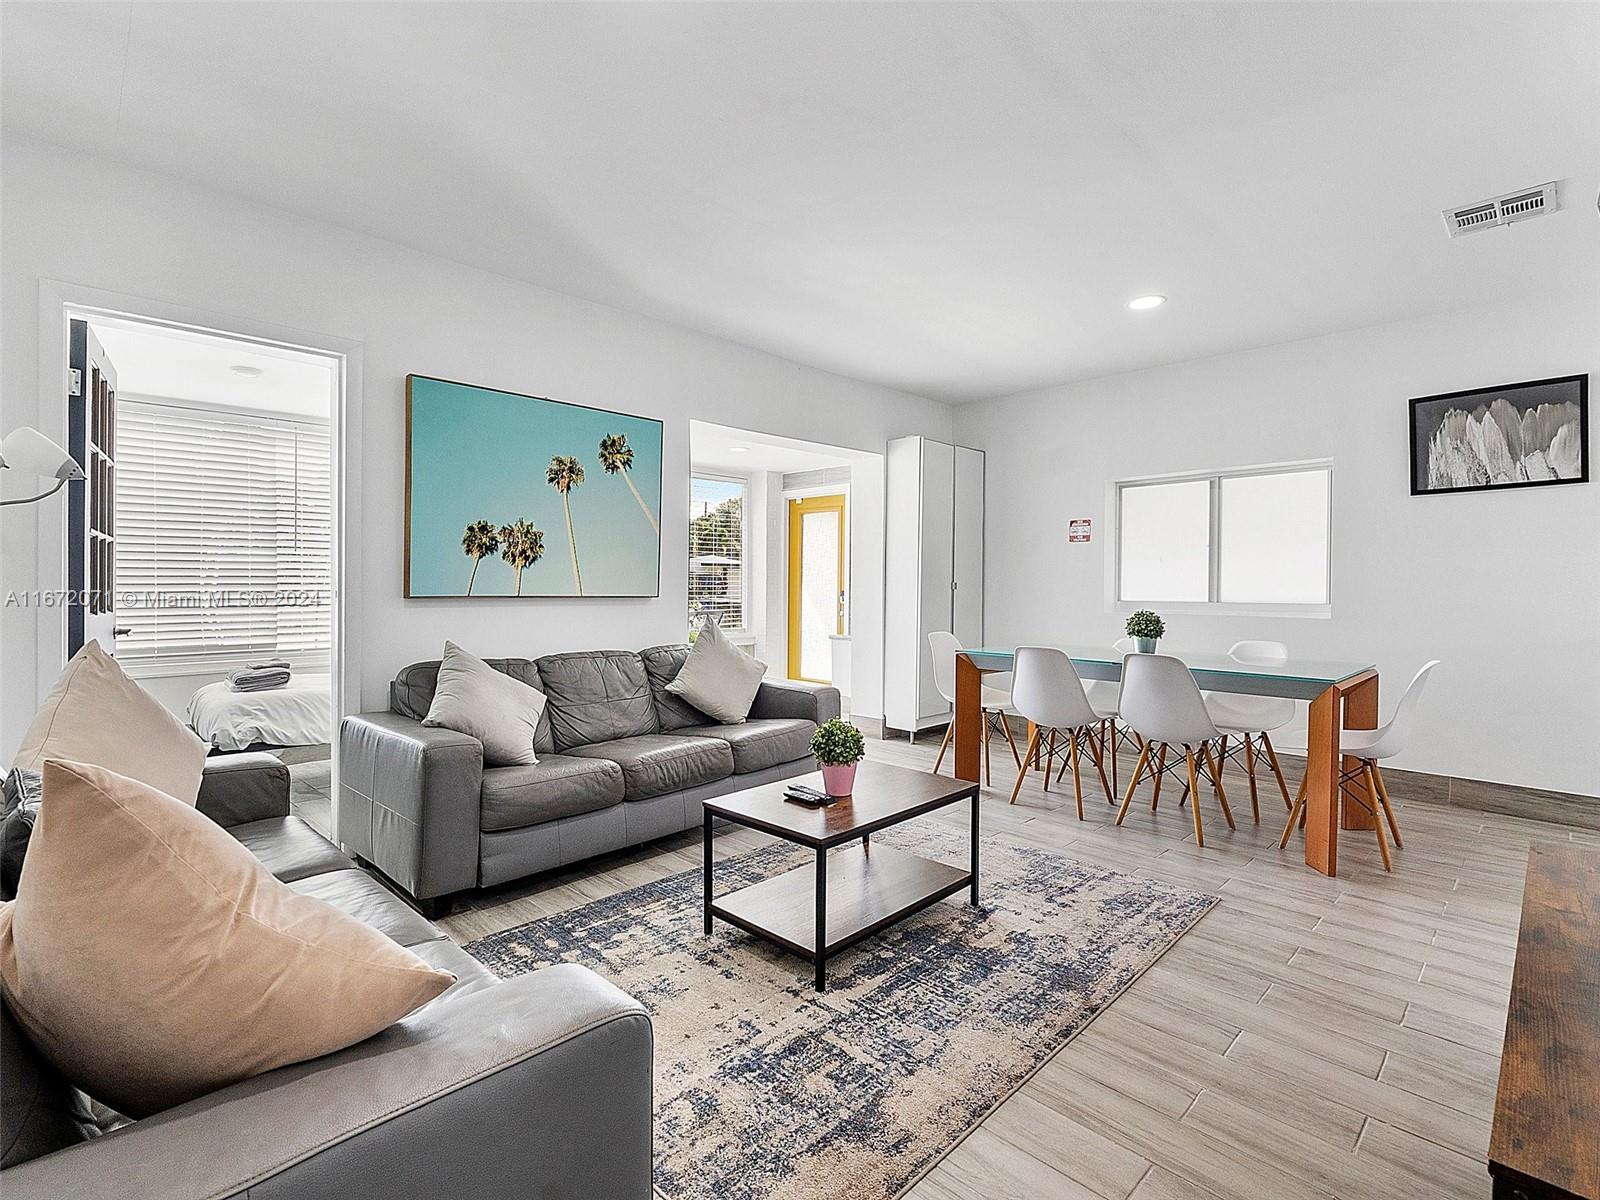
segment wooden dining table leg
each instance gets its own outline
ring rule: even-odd
[[[1306,864],[1324,875],[1337,876],[1338,859],[1338,829],[1371,829],[1372,816],[1355,804],[1340,804],[1340,728],[1376,728],[1378,707],[1378,672],[1368,671],[1326,689],[1311,702],[1308,718],[1308,754],[1305,780]],[[1343,759],[1353,771],[1356,759]]]
[[[983,730],[982,697],[982,672],[967,655],[957,653],[956,658],[956,696],[954,722],[955,736],[954,777],[976,783],[980,778]]]
[[[1331,686],[1311,701],[1308,717],[1308,750],[1305,780],[1305,810],[1306,822],[1305,861],[1312,869],[1329,876],[1337,876],[1339,760],[1340,696],[1337,686]]]

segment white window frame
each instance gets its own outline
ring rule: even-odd
[[[752,478],[747,475],[731,474],[726,472],[691,468],[690,480],[691,504],[694,481],[701,480],[739,485],[741,492],[741,584],[740,607],[743,619],[739,628],[719,627],[730,640],[753,643],[755,636],[752,623],[751,604],[752,545],[751,540],[752,519],[751,506]]]
[[[1156,604],[1164,613],[1328,619],[1332,617],[1333,585],[1333,561],[1334,465],[1330,458],[1128,478],[1113,481],[1107,485],[1106,507],[1111,535],[1106,541],[1106,610],[1122,616]],[[1326,472],[1328,479],[1328,547],[1325,603],[1272,603],[1226,602],[1220,600],[1221,526],[1221,492],[1223,480],[1314,471]],[[1207,601],[1126,600],[1121,597],[1122,494],[1125,489],[1143,486],[1201,481],[1210,484],[1208,575],[1208,597]]]

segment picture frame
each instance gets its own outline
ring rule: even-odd
[[[1588,375],[1584,373],[1417,397],[1409,400],[1410,490],[1413,496],[1551,486],[1589,482]]]
[[[659,596],[664,424],[659,419],[415,374],[406,375],[404,596],[408,598],[653,598]]]

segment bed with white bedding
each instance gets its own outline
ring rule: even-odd
[[[330,674],[295,675],[284,687],[252,692],[234,691],[226,680],[204,686],[193,694],[188,705],[188,721],[197,734],[219,751],[236,751],[259,745],[279,747],[315,745],[331,742],[333,726]]]

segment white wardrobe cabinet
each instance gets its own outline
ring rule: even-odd
[[[935,686],[928,640],[931,631],[951,630],[964,645],[981,645],[984,631],[984,452],[914,436],[889,441],[886,451],[885,614],[884,704],[887,729],[912,732],[948,721],[950,708]]]

